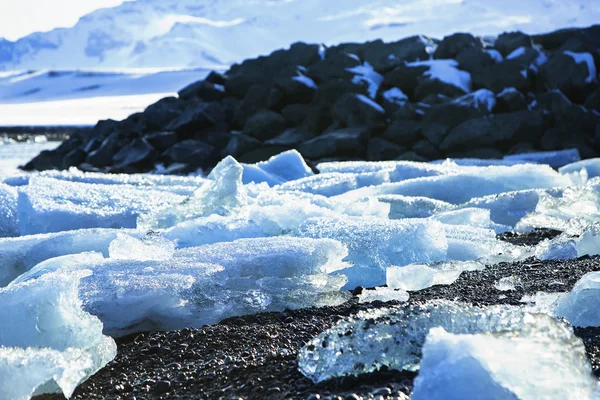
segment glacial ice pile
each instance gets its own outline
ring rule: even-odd
[[[423,348],[419,374],[415,379],[412,400],[471,400],[485,398],[501,400],[573,399],[597,399],[597,382],[591,370],[582,341],[574,335],[570,328],[548,316],[531,314],[523,317],[522,326],[508,332],[501,332],[470,334],[450,334],[442,327],[432,328],[427,335]]]
[[[495,306],[482,308],[449,301],[434,301],[419,305],[399,306],[383,309],[362,311],[355,316],[344,320],[313,338],[300,350],[298,360],[300,372],[315,382],[319,382],[335,377],[372,372],[382,367],[398,370],[418,370],[422,347],[431,328],[440,327],[453,334],[470,334],[520,331],[530,318],[519,306]]]
[[[44,274],[37,279],[12,285],[0,290],[0,321],[0,390],[0,398],[28,398],[39,389],[37,393],[62,391],[66,395],[70,395],[78,383],[90,376],[112,360],[116,354],[116,345],[113,339],[102,335],[102,324],[98,318],[82,310],[82,302],[78,295],[79,281],[90,275],[90,271],[81,270],[70,274],[58,272]],[[28,369],[27,379],[14,379],[24,375],[24,368]]]

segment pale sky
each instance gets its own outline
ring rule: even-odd
[[[74,25],[80,17],[96,9],[106,7],[112,7],[123,3],[123,0],[0,0],[0,36],[10,40],[14,40],[33,32],[38,31],[47,31],[59,27],[70,27]]]

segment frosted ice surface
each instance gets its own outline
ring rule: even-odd
[[[414,382],[412,400],[471,400],[485,398],[489,399],[508,400],[518,399],[527,400],[567,398],[572,399],[593,399],[597,385],[581,339],[574,336],[571,329],[547,316],[541,315],[525,315],[522,327],[510,332],[498,332],[490,334],[454,334],[446,332],[443,327],[432,328],[426,338],[419,373]]]
[[[356,74],[351,81],[356,84],[365,83],[367,87],[368,94],[371,99],[375,99],[378,91],[379,87],[383,81],[383,76],[376,72],[373,68],[369,63],[365,61],[363,65],[361,65],[351,68],[346,68],[347,71]]]
[[[435,160],[428,163],[435,165],[444,164],[453,164],[457,166],[468,167],[478,167],[501,166],[508,166],[519,165],[527,163],[521,160],[488,159],[464,158],[448,158],[444,159]]]
[[[404,306],[400,305],[388,308],[364,311],[344,320],[310,340],[299,352],[298,364],[301,372],[316,383],[335,377],[372,372],[382,367],[398,370],[418,370],[421,356],[421,350],[430,329],[434,327],[443,327],[446,331],[457,334],[472,334],[489,332],[518,331],[529,319],[520,307],[512,306],[495,306],[482,308],[449,301],[434,301],[429,303]]]
[[[286,182],[277,186],[277,190],[298,191],[326,196],[336,196],[358,188],[374,185],[378,185],[390,181],[390,171],[378,171],[359,173],[337,173],[339,172],[323,173],[292,181]]]
[[[425,197],[396,195],[382,195],[377,197],[379,201],[390,204],[389,218],[392,219],[417,218],[426,218],[436,214],[454,209],[456,206],[446,202]]]
[[[167,260],[172,258],[177,244],[156,234],[147,235],[147,237],[139,238],[123,233],[117,233],[116,238],[109,244],[109,258],[116,259],[155,260]]]
[[[497,290],[502,291],[512,291],[516,290],[516,287],[522,285],[520,278],[517,276],[507,276],[509,277],[504,277],[495,282],[494,286]]]
[[[465,167],[452,174],[413,179],[397,183],[385,183],[377,186],[361,188],[351,191],[346,194],[349,199],[388,194],[399,194],[409,196],[420,196],[444,201],[454,204],[461,204],[474,198],[511,191],[530,189],[539,189],[569,186],[572,182],[569,178],[559,174],[548,166],[525,164],[526,165],[486,167]]]
[[[360,295],[359,293],[359,303],[366,303],[376,301],[388,302],[389,301],[397,301],[404,302],[409,300],[409,294],[405,290],[397,289],[386,287],[377,287],[373,290],[364,289]]]
[[[206,182],[189,197],[170,207],[148,213],[140,216],[137,222],[142,229],[164,229],[175,225],[180,222],[211,214],[225,215],[247,203],[247,189],[242,182],[242,177],[244,169],[233,157],[229,156],[220,162],[210,173]]]
[[[185,196],[177,195],[172,193],[138,188],[131,186],[121,185],[117,191],[113,185],[90,184],[64,181],[50,178],[33,177],[27,186],[18,188],[18,209],[19,227],[21,235],[54,232],[87,228],[136,228],[136,218],[142,214],[176,204],[184,200]]]
[[[116,345],[113,339],[102,335],[102,324],[99,319],[83,311],[81,301],[78,296],[79,281],[89,275],[90,271],[82,270],[69,273],[52,272],[35,279],[9,286],[0,290],[0,303],[4,306],[0,307],[0,345],[9,348],[49,348],[61,353],[66,361],[76,355],[68,349],[75,348],[80,349],[90,361],[74,360],[58,383],[65,384],[66,391],[73,390],[70,386],[89,376],[101,368],[116,356]],[[0,381],[14,381],[15,376],[20,376],[19,364],[10,360],[15,354],[3,349],[0,353],[0,365],[5,363],[5,369],[0,369],[5,375],[0,374]],[[17,350],[20,356],[31,356],[34,363],[48,363],[57,358],[55,352],[46,353],[33,351],[25,352]]]
[[[31,235],[14,238],[6,238],[0,239],[0,258],[2,262],[0,266],[0,287],[4,286],[42,261],[60,256],[85,252],[100,252],[107,258],[110,243],[117,237],[119,230],[103,229],[84,229],[86,230],[71,231],[47,234]],[[120,231],[132,235],[144,236],[141,233],[127,230]]]
[[[342,217],[336,218],[322,217],[307,219],[293,234],[301,237],[322,238],[330,238],[340,241],[348,247],[349,254],[346,260],[354,264],[342,272],[348,277],[348,284],[344,287],[349,289],[359,286],[371,287],[383,285],[385,281],[385,271],[388,266],[395,265],[404,265],[417,262],[424,262],[428,263],[446,260],[448,244],[440,223],[435,221],[419,220],[387,220],[371,217]]]
[[[259,183],[266,182],[270,187],[285,182],[300,179],[314,174],[301,155],[295,150],[290,150],[274,156],[266,161],[259,162],[255,164],[242,164],[243,168],[242,182],[245,184],[252,182]]]
[[[14,188],[0,182],[0,237],[10,237],[19,236],[18,214],[17,197],[17,190]]]
[[[436,285],[448,285],[454,283],[463,271],[483,270],[485,265],[476,261],[448,261],[435,263],[430,265],[417,263],[406,265],[401,267],[395,266],[388,267],[386,271],[386,282],[389,288],[401,289],[408,291],[415,291],[427,288]]]
[[[600,176],[600,158],[592,158],[571,163],[563,166],[559,168],[559,172],[563,174],[575,173],[581,171],[582,169],[586,169],[586,174],[589,179]]]
[[[586,274],[578,281],[570,292],[560,297],[555,304],[555,315],[566,318],[572,325],[584,327],[593,326],[600,326],[600,272],[591,272]]]
[[[436,60],[429,60],[406,63],[407,66],[412,67],[417,67],[424,66],[430,68],[425,74],[425,76],[444,82],[457,87],[467,93],[471,91],[471,77],[470,73],[458,69],[458,63],[454,60],[443,60],[440,59]]]
[[[67,398],[71,396],[75,388],[86,376],[86,372],[93,368],[93,360],[83,349],[69,348],[64,351],[60,351],[47,348],[32,348],[0,347],[0,399],[27,400],[34,395],[59,391],[63,393]]]
[[[530,162],[542,164],[546,164],[554,168],[558,168],[577,161],[581,159],[579,152],[576,148],[555,151],[537,152],[525,153],[503,156],[503,160],[517,160],[525,162]]]
[[[446,173],[450,170],[456,169],[455,166],[441,165],[435,165],[424,163],[405,161],[381,161],[377,162],[357,161],[343,161],[339,162],[325,162],[317,164],[316,168],[322,173],[329,173],[333,172],[342,173],[362,173],[386,171],[392,173],[393,181],[399,181],[419,177],[440,175]]]

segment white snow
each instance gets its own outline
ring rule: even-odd
[[[495,94],[491,91],[486,89],[479,89],[479,90],[472,92],[453,100],[453,103],[485,110],[491,113],[496,104],[496,98]]]
[[[370,98],[362,94],[356,94],[357,98],[364,103],[381,113],[385,113],[385,111],[382,106],[381,106]]]
[[[596,74],[597,72],[593,57],[590,53],[584,52],[585,53],[580,53],[568,51],[564,51],[563,53],[569,56],[578,64],[582,63],[586,65],[588,72],[588,76],[585,80],[586,83],[596,82]]]
[[[495,63],[499,63],[503,61],[503,58],[500,52],[496,50],[492,49],[486,49],[486,52],[491,56]]]
[[[317,86],[315,82],[310,78],[304,75],[300,72],[298,72],[298,75],[292,78],[294,80],[301,83],[306,86],[310,88],[317,88]]]
[[[368,62],[364,62],[363,64],[352,68],[347,68],[347,71],[356,74],[351,81],[356,84],[362,83],[366,84],[370,99],[375,99],[378,91],[379,87],[383,81],[383,76],[376,72],[373,68]]]
[[[509,60],[517,58],[525,54],[526,48],[527,47],[519,47],[506,56],[506,59]]]
[[[395,87],[392,88],[382,93],[383,98],[389,101],[389,102],[397,104],[402,105],[408,101],[408,96],[402,92],[399,88]]]
[[[471,92],[471,77],[470,73],[458,69],[458,63],[454,60],[428,60],[426,61],[421,61],[406,63],[407,66],[412,67],[425,66],[429,68],[427,72],[425,72],[425,76],[444,82],[457,87],[467,93]]]

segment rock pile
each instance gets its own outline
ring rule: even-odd
[[[498,158],[506,154],[577,147],[583,159],[600,156],[600,88],[596,66],[600,66],[600,24],[584,29],[569,29],[533,36],[518,32],[505,33],[492,40],[458,32],[440,40],[416,35],[389,44],[381,41],[341,44],[333,48],[296,42],[290,48],[233,65],[224,75],[213,71],[204,79],[181,90],[177,97],[165,98],[120,122],[110,120],[100,121],[93,129],[75,133],[56,150],[43,152],[23,167],[28,170],[64,169],[74,166],[87,171],[122,172],[131,173],[155,170],[159,164],[165,173],[185,173],[201,168],[207,173],[223,156],[231,155],[242,162],[257,162],[288,149],[297,149],[310,162],[341,159],[423,161],[449,157]]]

